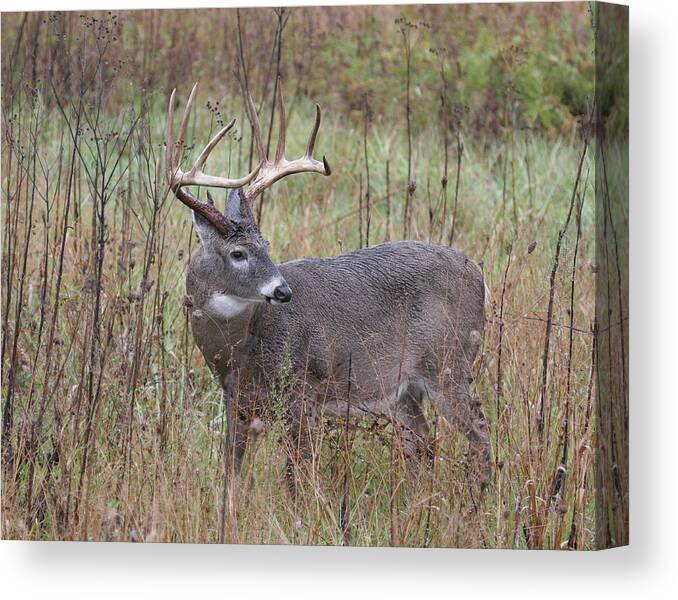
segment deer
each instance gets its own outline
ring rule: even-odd
[[[294,160],[285,159],[286,117],[281,81],[277,82],[279,133],[274,157],[271,161],[262,141],[260,122],[250,93],[242,90],[258,157],[258,164],[244,177],[233,179],[202,172],[209,155],[235,123],[235,118],[215,134],[187,172],[181,166],[187,128],[195,98],[197,82],[189,95],[176,141],[173,135],[176,88],[171,94],[167,118],[166,173],[170,191],[191,211],[200,247],[191,257],[186,274],[186,301],[194,340],[223,389],[227,425],[226,472],[231,498],[235,492],[235,481],[250,438],[261,432],[270,414],[271,398],[278,386],[285,385],[284,408],[285,437],[289,448],[287,470],[293,491],[299,486],[299,465],[308,461],[314,434],[324,416],[373,419],[384,417],[399,431],[408,471],[416,474],[432,451],[431,430],[425,412],[426,397],[435,414],[467,436],[471,452],[483,462],[484,484],[490,471],[489,428],[478,397],[471,388],[472,368],[483,337],[487,294],[482,271],[470,258],[453,248],[414,241],[390,241],[328,258],[302,258],[275,265],[253,215],[252,202],[265,190],[284,177],[301,173],[332,174],[326,158],[312,158],[321,121],[321,107],[316,105],[315,120],[304,155]],[[229,189],[224,213],[215,205],[208,188]],[[188,190],[189,186],[208,187],[206,203],[200,200]]]

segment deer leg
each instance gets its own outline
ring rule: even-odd
[[[398,400],[398,408],[394,418],[394,424],[399,430],[405,456],[408,478],[411,482],[416,483],[421,472],[422,463],[426,461],[429,465],[433,459],[433,445],[430,433],[430,428],[423,411],[423,390],[415,385],[408,385],[407,389],[403,391]]]
[[[440,390],[429,390],[429,397],[435,408],[440,412],[447,422],[453,425],[466,436],[470,444],[470,454],[480,461],[482,472],[480,480],[481,489],[485,488],[489,482],[491,471],[491,453],[489,429],[479,398],[472,390],[470,386],[471,369],[467,361],[463,360],[449,374]]]
[[[226,470],[233,478],[237,478],[239,474],[247,447],[248,438],[247,431],[247,421],[243,418],[237,417],[232,427],[229,423],[227,427],[228,431],[227,438],[228,442],[226,451],[227,455]]]
[[[464,433],[469,440],[471,453],[479,460],[482,470],[480,481],[481,489],[485,489],[489,482],[491,474],[491,450],[489,428],[487,420],[482,409],[481,403],[476,394],[471,391],[469,386],[461,384],[455,392],[460,399],[457,404],[458,410],[455,410],[455,421],[460,430]]]
[[[226,401],[226,441],[224,449],[224,488],[222,514],[222,538],[225,534],[227,529],[232,542],[237,542],[237,479],[247,443],[247,431],[246,422],[238,412],[233,398],[228,397]]]

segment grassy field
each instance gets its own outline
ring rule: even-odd
[[[490,421],[494,470],[489,489],[480,493],[464,437],[438,424],[435,464],[411,489],[390,426],[328,422],[318,436],[320,451],[311,478],[293,503],[284,484],[285,453],[279,443],[281,423],[273,420],[244,463],[238,505],[238,542],[520,548],[591,548],[594,544],[593,404],[595,265],[593,161],[584,122],[591,40],[586,9],[518,5],[497,14],[459,7],[409,7],[401,21],[397,6],[376,17],[366,9],[240,12],[246,72],[256,99],[263,98],[262,123],[268,123],[275,73],[280,68],[288,98],[288,155],[302,152],[317,100],[325,111],[316,152],[328,156],[332,177],[298,176],[277,184],[256,208],[275,261],[332,255],[389,239],[410,238],[456,246],[482,265],[491,295],[487,329],[474,383]],[[182,105],[195,79],[202,83],[189,132],[188,163],[221,123],[237,116],[237,129],[214,153],[209,169],[233,176],[247,172],[251,155],[250,133],[233,68],[240,55],[236,11],[204,11],[182,18],[178,12],[87,15],[10,15],[3,17],[2,262],[3,469],[2,534],[4,538],[196,542],[219,541],[224,487],[223,445],[225,424],[222,396],[192,338],[183,302],[185,266],[198,245],[188,211],[168,194],[161,169],[167,97],[176,84]],[[257,28],[267,33],[252,40],[245,34]],[[182,35],[187,18],[195,27]]]

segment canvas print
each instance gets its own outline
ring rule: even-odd
[[[2,14],[2,535],[4,539],[587,550],[628,544],[628,9],[598,2],[557,3],[248,8],[6,13]]]

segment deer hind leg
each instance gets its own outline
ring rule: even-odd
[[[234,409],[231,401],[227,399],[227,422],[226,443],[224,449],[224,481],[222,521],[221,527],[222,535],[222,541],[226,541],[225,535],[228,531],[229,542],[237,543],[238,539],[237,522],[237,507],[238,475],[247,444],[247,432],[246,421],[240,417]]]
[[[491,452],[489,427],[479,398],[471,388],[471,368],[467,360],[460,360],[454,369],[448,372],[437,389],[429,389],[429,397],[434,407],[444,418],[447,422],[454,426],[468,438],[470,446],[470,454],[479,461],[482,472],[480,478],[481,489],[485,488],[489,482],[491,471]]]
[[[394,424],[399,432],[406,463],[408,478],[411,482],[417,482],[423,462],[430,464],[433,459],[433,444],[431,439],[430,428],[423,411],[424,388],[416,383],[409,383],[399,389],[397,408],[393,420]]]
[[[234,425],[232,428],[230,422],[227,426],[229,431],[227,435],[228,441],[226,452],[226,471],[233,477],[237,477],[241,469],[244,456],[247,449],[248,433],[247,420],[239,417],[234,420]]]

